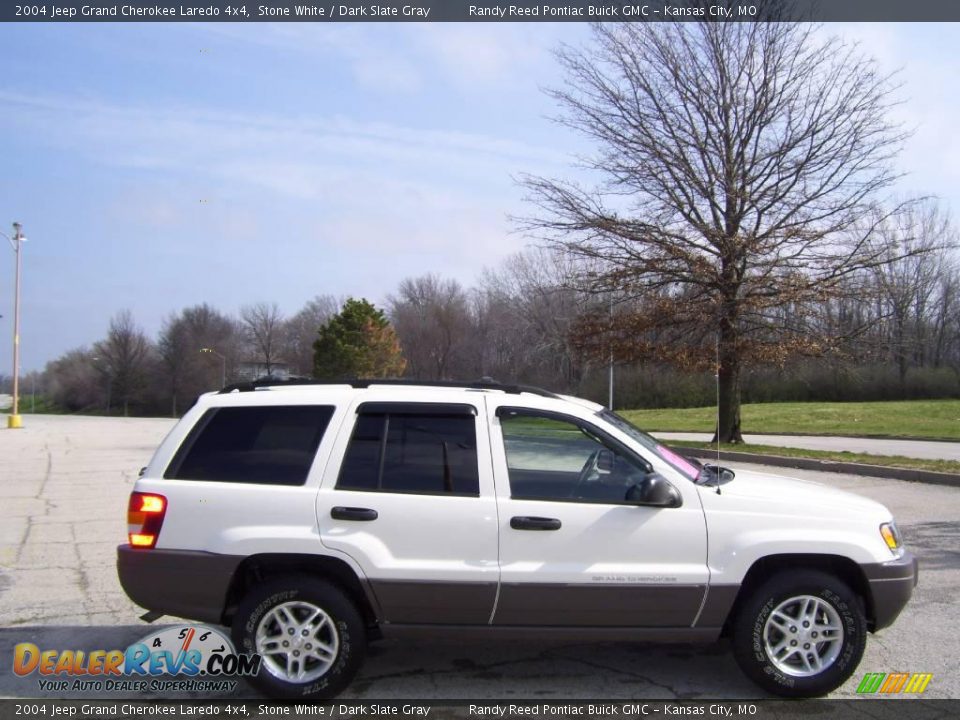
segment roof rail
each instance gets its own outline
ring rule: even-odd
[[[354,388],[367,388],[372,385],[440,387],[461,388],[480,390],[496,390],[511,394],[528,393],[556,399],[561,396],[537,387],[519,384],[504,384],[486,377],[476,381],[429,381],[410,379],[351,378],[340,380],[320,380],[296,377],[287,379],[262,378],[257,380],[232,384],[224,387],[218,394],[227,394],[235,391],[248,392],[261,388],[315,385],[348,385]]]

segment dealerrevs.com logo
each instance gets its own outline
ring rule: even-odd
[[[122,650],[75,650],[41,649],[33,643],[18,643],[14,649],[13,671],[21,678],[37,674],[40,690],[111,691],[190,691],[233,690],[237,681],[225,680],[226,676],[252,676],[259,671],[261,656],[254,654],[237,654],[230,640],[218,630],[203,626],[175,626],[150,635]],[[170,679],[169,676],[186,676],[182,679]]]

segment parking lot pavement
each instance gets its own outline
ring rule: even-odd
[[[11,670],[14,644],[30,641],[45,649],[121,649],[173,620],[167,617],[150,627],[136,619],[143,612],[126,599],[115,576],[115,546],[125,538],[126,499],[138,472],[173,423],[169,420],[39,416],[25,416],[24,429],[0,431],[0,697],[103,697],[103,692],[41,692],[35,676],[19,679]],[[752,698],[763,696],[741,675],[724,643],[701,647],[606,643],[389,642],[372,644],[366,665],[344,696],[357,699],[540,698]],[[936,698],[960,698],[960,634],[954,630],[960,625],[960,545],[960,489],[891,480],[766,467],[770,473],[804,478],[859,492],[883,502],[895,512],[908,545],[921,559],[921,576],[913,600],[897,623],[870,639],[865,657],[855,677],[833,695],[853,696],[864,672],[931,672],[934,676],[924,696]],[[204,693],[203,697],[257,698],[242,682],[232,692]],[[145,699],[150,693],[115,693],[108,697]],[[161,695],[168,699],[192,697],[190,692]]]

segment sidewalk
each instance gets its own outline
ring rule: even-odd
[[[960,460],[960,443],[918,440],[902,440],[848,437],[744,434],[745,443],[752,444],[840,452],[868,453],[876,455],[899,456],[923,459],[946,460]],[[667,442],[675,440],[710,442],[713,434],[705,433],[688,433],[654,432],[655,437]]]

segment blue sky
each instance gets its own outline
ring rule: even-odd
[[[231,313],[247,302],[275,301],[290,314],[316,294],[364,296],[381,303],[404,277],[435,271],[470,284],[482,269],[523,248],[526,239],[512,232],[507,215],[523,211],[522,192],[513,179],[518,173],[567,174],[572,153],[588,149],[582,140],[547,120],[555,108],[539,89],[561,82],[550,51],[561,41],[583,42],[590,32],[583,24],[75,24],[0,25],[0,229],[9,234],[11,220],[21,221],[28,239],[24,257],[22,364],[34,370],[67,349],[102,338],[111,315],[127,307],[152,337],[170,312],[203,301]],[[960,72],[958,25],[883,25],[827,26],[858,41],[887,68],[903,67],[900,118],[917,130],[900,162],[910,174],[903,191],[939,194],[955,213],[960,205],[960,146],[955,129],[960,103],[952,89]],[[0,251],[0,371],[10,373],[13,252]]]

